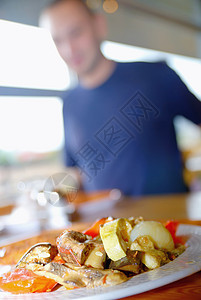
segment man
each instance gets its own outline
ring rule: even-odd
[[[77,73],[79,81],[78,86],[64,95],[64,105],[63,110],[65,134],[65,143],[66,165],[70,167],[77,166],[80,171],[83,187],[87,190],[97,190],[117,188],[127,195],[159,194],[166,193],[181,193],[187,190],[183,180],[182,171],[182,160],[176,144],[176,138],[173,124],[173,120],[176,115],[182,115],[197,124],[201,124],[201,102],[195,98],[176,74],[164,63],[147,63],[143,62],[127,63],[116,63],[105,58],[100,51],[100,44],[106,36],[106,27],[103,15],[93,14],[81,0],[56,0],[42,13],[42,20],[48,25],[54,41],[61,56],[67,64],[71,68]]]

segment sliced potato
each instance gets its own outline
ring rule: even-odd
[[[169,231],[164,227],[162,223],[154,221],[143,221],[136,225],[131,232],[130,239],[130,243],[134,242],[139,236],[143,236],[145,235],[150,237],[154,244],[154,247],[158,249],[164,249],[170,251],[174,249],[174,242],[172,237]]]
[[[169,261],[166,254],[162,251],[154,249],[151,250],[147,252],[143,253],[142,254],[141,260],[144,265],[149,269],[153,269],[157,268],[161,266]]]
[[[84,264],[86,266],[95,268],[100,269],[104,269],[105,262],[106,258],[106,253],[105,251],[102,243],[94,243],[94,249],[91,251]]]

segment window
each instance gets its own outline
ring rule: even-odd
[[[0,137],[1,135],[0,144],[0,149],[10,152],[14,152],[19,154],[24,153],[44,153],[61,149],[63,141],[63,137],[62,133],[63,129],[62,118],[62,103],[60,99],[54,98],[47,99],[44,97],[11,97],[1,98],[0,96]]]
[[[44,29],[1,20],[0,21],[1,40],[0,59],[0,141],[0,165],[11,165],[44,158],[47,154],[61,150],[63,143],[62,103],[58,95],[64,90],[70,86],[70,75],[67,67],[60,57],[53,42],[49,33]]]
[[[65,64],[60,57],[53,42],[49,33],[44,29],[36,27],[0,20],[0,30],[1,34],[0,63],[1,68],[0,75],[0,85],[3,86],[26,88],[46,89],[53,90],[65,90],[70,84],[70,79],[68,70]]]
[[[36,27],[0,20],[1,41],[0,56],[0,160],[0,164],[10,164],[21,163],[28,160],[33,160],[52,152],[58,152],[62,149],[64,137],[63,131],[62,108],[62,103],[59,97],[62,91],[70,87],[71,81],[71,77],[68,69],[60,57],[49,33],[44,29]],[[171,67],[176,70],[194,93],[201,99],[201,86],[199,80],[201,76],[201,61],[197,59],[189,58],[171,54],[105,41],[102,46],[102,50],[106,57],[120,61],[147,61],[166,60]]]

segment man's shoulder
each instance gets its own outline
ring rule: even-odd
[[[137,62],[119,63],[118,64],[118,69],[117,76],[123,81],[127,79],[130,79],[131,85],[134,79],[136,83],[137,82],[144,82],[149,81],[149,83],[157,84],[155,83],[159,81],[166,82],[168,79],[173,77],[173,70],[169,67],[165,61],[143,62],[145,61],[135,61]]]
[[[68,90],[64,91],[62,97],[64,101],[67,99],[69,99],[73,97],[77,94],[78,90],[79,90],[77,86],[73,88],[69,88]]]
[[[160,70],[168,68],[168,66],[166,62],[164,61],[146,62],[144,61],[137,61],[133,62],[118,62],[119,69],[127,71],[152,70]]]
[[[79,93],[79,89],[76,85],[76,87],[70,88],[68,90],[64,91],[62,95],[63,104],[65,107],[68,103],[69,104],[76,99]]]

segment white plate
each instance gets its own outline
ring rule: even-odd
[[[116,286],[103,288],[85,289],[87,288],[77,289],[72,291],[62,290],[49,293],[20,295],[12,295],[4,292],[0,293],[0,299],[41,300],[61,300],[68,299],[97,300],[117,299],[137,294],[151,290],[155,288],[163,286],[188,276],[201,270],[201,226],[184,225],[180,225],[177,232],[177,235],[184,235],[187,239],[187,248],[185,252],[173,261],[157,269],[141,274],[135,276],[126,282]]]

